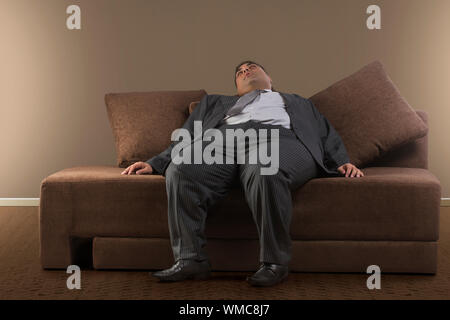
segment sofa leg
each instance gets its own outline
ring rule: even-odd
[[[41,239],[40,250],[40,255],[41,265],[43,269],[66,269],[70,265],[75,265],[86,269],[93,268],[92,247],[93,239],[91,238],[74,236],[63,235],[63,236]]]
[[[76,265],[83,269],[93,269],[92,246],[93,238],[80,237],[76,236],[70,236],[69,238],[70,246],[70,250],[71,264]]]

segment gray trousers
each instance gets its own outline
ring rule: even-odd
[[[261,175],[261,168],[269,165],[251,164],[247,161],[243,164],[238,164],[236,160],[236,143],[233,151],[234,157],[233,164],[226,164],[225,158],[222,164],[193,164],[175,164],[171,162],[165,172],[168,201],[168,215],[171,244],[175,261],[182,259],[190,259],[203,260],[208,258],[205,251],[206,241],[204,231],[208,209],[220,199],[226,196],[230,189],[239,181],[244,191],[247,203],[252,213],[259,237],[260,249],[260,262],[274,263],[287,265],[291,258],[290,226],[292,211],[292,202],[291,191],[297,189],[311,179],[319,176],[321,168],[317,164],[302,142],[298,140],[293,131],[278,125],[269,125],[251,121],[245,123],[232,125],[223,124],[217,127],[225,135],[225,130],[240,128],[244,130],[249,128],[264,129],[279,129],[279,171],[273,175]],[[233,157],[229,150],[223,144],[223,157]],[[213,142],[203,142],[203,147],[208,144]],[[246,151],[250,147],[247,142]]]

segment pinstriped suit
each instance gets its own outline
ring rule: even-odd
[[[183,126],[190,131],[193,138],[193,124],[195,120],[202,121],[203,131],[213,127],[223,131],[229,128],[279,129],[280,149],[279,159],[280,163],[278,173],[274,175],[261,175],[259,164],[237,164],[235,160],[230,164],[185,164],[175,165],[170,158],[172,149],[177,142],[172,143],[165,151],[147,161],[152,167],[155,174],[165,175],[168,198],[169,229],[175,261],[179,259],[206,259],[204,228],[208,208],[227,194],[234,181],[238,180],[245,192],[247,203],[252,211],[259,235],[260,243],[260,261],[281,264],[289,264],[291,244],[289,232],[292,207],[291,191],[299,187],[314,177],[323,176],[344,176],[336,170],[342,164],[350,162],[344,145],[339,135],[328,121],[315,107],[311,101],[294,94],[280,93],[291,121],[292,131],[279,125],[275,126],[250,121],[242,124],[228,125],[220,122],[226,113],[238,100],[239,96],[205,95]],[[229,156],[232,150],[223,149],[224,157]]]

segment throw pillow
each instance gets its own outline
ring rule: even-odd
[[[381,62],[377,60],[365,66],[355,73],[339,81],[309,98],[320,112],[327,118],[342,138],[352,163],[358,167],[362,167],[390,151],[426,135],[428,131],[428,127],[404,98],[387,74]]]
[[[193,91],[166,91],[144,92],[118,93],[110,93],[105,95],[105,100],[109,121],[114,135],[117,158],[117,165],[123,168],[139,161],[146,161],[165,150],[170,145],[172,132],[176,129],[182,127],[189,115],[187,111],[187,107],[190,102],[200,100],[206,94],[205,90],[197,90]]]

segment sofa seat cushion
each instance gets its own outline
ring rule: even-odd
[[[365,176],[361,178],[350,178],[338,177],[313,179],[293,193],[293,208],[291,228],[292,239],[305,240],[400,240],[433,241],[438,239],[438,220],[441,192],[440,183],[432,173],[425,169],[390,167],[371,167],[364,169]],[[144,237],[169,238],[167,215],[167,200],[164,176],[155,175],[120,175],[123,169],[110,166],[85,166],[65,169],[51,175],[42,181],[41,192],[41,223],[56,225],[62,219],[60,210],[51,208],[66,207],[64,220],[71,235],[86,237],[102,236],[107,237]],[[257,239],[257,234],[250,210],[245,202],[242,190],[237,185],[227,197],[221,200],[211,208],[206,224],[206,234],[208,238],[248,239]]]

